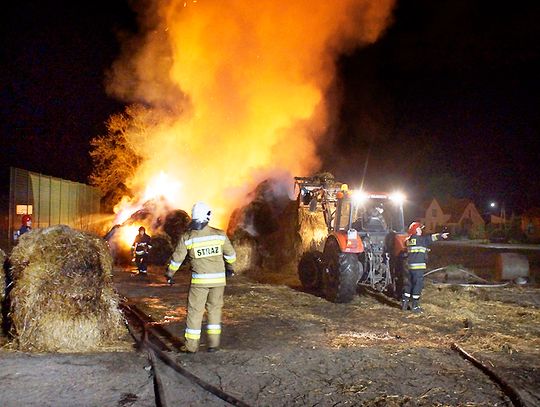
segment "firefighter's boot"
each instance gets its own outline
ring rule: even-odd
[[[409,299],[408,297],[404,297],[402,298],[401,307],[402,311],[407,311],[409,308]]]
[[[412,312],[415,313],[422,313],[423,311],[423,310],[420,306],[420,301],[415,299],[412,304]]]

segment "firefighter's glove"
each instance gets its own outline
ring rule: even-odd
[[[174,277],[174,272],[168,268],[167,268],[165,272],[165,276],[169,285],[173,285],[174,284],[173,275]]]
[[[447,232],[445,232],[441,234],[441,236],[443,239],[447,239],[449,237],[449,233]]]
[[[226,262],[225,269],[225,274],[227,278],[232,277],[235,275],[233,266],[227,263]]]

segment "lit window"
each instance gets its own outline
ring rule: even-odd
[[[26,215],[24,214],[32,215],[33,211],[33,206],[31,205],[16,205],[16,214],[19,215]]]

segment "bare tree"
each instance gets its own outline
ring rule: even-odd
[[[95,137],[91,142],[92,149],[90,153],[93,163],[93,170],[89,178],[90,183],[100,189],[104,196],[102,203],[107,211],[111,208],[125,195],[131,196],[131,192],[127,186],[127,180],[132,177],[143,159],[137,152],[137,145],[143,144],[148,136],[149,128],[156,124],[151,110],[139,105],[131,105],[126,107],[124,112],[112,115],[106,123],[107,131],[105,135]]]

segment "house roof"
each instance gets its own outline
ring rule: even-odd
[[[438,200],[441,206],[443,213],[450,216],[448,223],[457,223],[460,219],[464,212],[467,206],[473,202],[468,199],[464,198],[462,199],[450,198],[443,202]]]
[[[540,207],[533,207],[524,212],[523,215],[524,216],[532,218],[540,218]]]

